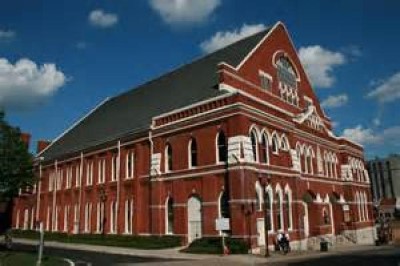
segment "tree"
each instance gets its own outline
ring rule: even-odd
[[[33,165],[33,158],[28,150],[28,146],[22,141],[20,129],[9,125],[5,119],[5,113],[0,110],[0,202],[8,201],[17,195],[20,188],[31,187],[34,182]]]

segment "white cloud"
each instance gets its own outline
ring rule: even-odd
[[[150,0],[150,4],[153,9],[158,12],[164,21],[169,24],[181,24],[179,25],[198,23],[205,21],[221,3],[221,0]]]
[[[379,131],[379,133],[374,132],[373,130],[368,128],[364,128],[360,125],[358,125],[354,128],[348,128],[343,131],[343,136],[356,142],[365,145],[394,145],[399,146],[400,142],[400,126],[395,126],[387,128],[382,131]]]
[[[372,130],[367,128],[364,128],[360,125],[358,125],[354,128],[350,128],[344,129],[342,136],[358,143],[363,144],[369,144],[378,142],[378,137],[374,135],[373,131]]]
[[[390,77],[386,80],[382,81],[376,88],[367,94],[367,98],[372,98],[377,100],[381,103],[390,102],[396,100],[400,98],[400,72],[398,72]]]
[[[239,40],[254,34],[263,30],[267,27],[262,24],[258,24],[250,25],[244,24],[241,28],[223,32],[223,31],[218,32],[209,39],[204,41],[200,45],[200,47],[204,52],[209,53],[224,47]]]
[[[20,59],[14,65],[5,58],[0,58],[0,106],[2,107],[9,108],[24,109],[33,107],[41,103],[45,99],[54,93],[65,84],[66,80],[65,74],[57,69],[55,64],[49,63],[38,65],[29,59]]]
[[[348,102],[348,98],[347,94],[340,94],[338,95],[332,95],[330,96],[326,99],[322,101],[321,105],[325,108],[333,108],[340,107],[344,105]]]
[[[373,118],[373,125],[376,126],[380,126],[381,122],[379,118],[375,118],[374,120]]]
[[[336,79],[333,75],[333,71],[335,67],[342,65],[346,63],[346,58],[343,53],[331,51],[322,47],[318,45],[313,45],[315,46],[301,47],[299,50],[299,56],[302,63],[313,85],[320,88],[327,88],[332,87]]]
[[[4,40],[8,40],[13,39],[16,35],[17,34],[13,31],[9,30],[1,30],[0,28],[0,41]]]
[[[105,11],[100,9],[96,9],[96,10],[91,11],[88,18],[90,23],[94,26],[105,28],[111,27],[115,25],[118,21],[118,16],[115,14],[110,13],[106,13]]]

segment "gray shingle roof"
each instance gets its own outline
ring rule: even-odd
[[[267,29],[205,56],[145,84],[109,99],[53,143],[50,147],[40,155],[47,161],[72,153],[81,151],[93,146],[117,139],[134,132],[144,131],[149,128],[152,117],[210,98],[227,93],[218,89],[217,63],[224,62],[236,67],[259,42],[265,36],[269,29]]]

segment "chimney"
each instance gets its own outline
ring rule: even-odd
[[[31,135],[28,133],[21,132],[20,137],[22,141],[26,146],[29,150],[30,138],[31,140]]]
[[[49,146],[51,142],[50,141],[42,140],[38,140],[37,145],[37,151],[35,152],[39,153],[44,150],[47,146]]]

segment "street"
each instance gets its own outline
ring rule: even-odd
[[[375,266],[400,266],[400,247],[394,247],[389,249],[384,249],[363,251],[359,251],[352,253],[341,254],[341,253],[330,256],[326,256],[318,258],[308,259],[298,259],[281,262],[265,264],[267,265],[282,266],[286,265],[291,266],[307,266],[316,265],[331,266],[344,265]]]
[[[106,266],[120,264],[126,264],[156,262],[165,262],[173,260],[154,258],[145,258],[141,257],[124,255],[99,253],[90,251],[74,250],[51,247],[45,247],[44,251],[44,255],[53,256],[57,256],[62,258],[66,258],[74,262],[77,266],[80,265]],[[13,250],[17,251],[32,252],[37,252],[36,246],[21,244],[17,243],[13,245]]]
[[[341,265],[378,266],[400,266],[400,247],[393,247],[389,246],[381,248],[373,247],[367,249],[355,251],[343,250],[345,251],[330,251],[326,253],[311,252],[307,254],[302,254],[290,253],[286,256],[279,254],[273,253],[271,257],[267,258],[251,255],[235,255],[223,257],[219,256],[211,257],[205,259],[187,260],[182,260],[161,258],[157,258],[155,249],[155,258],[113,254],[107,254],[99,252],[67,249],[51,247],[46,247],[44,253],[48,255],[71,259],[76,265],[94,265],[92,266],[114,265],[174,265],[178,266],[185,265],[197,266],[204,265],[210,266],[215,265],[262,265],[285,266],[309,266],[316,265],[331,266]],[[14,251],[36,252],[36,247],[31,245],[21,244],[18,243],[13,246]]]

